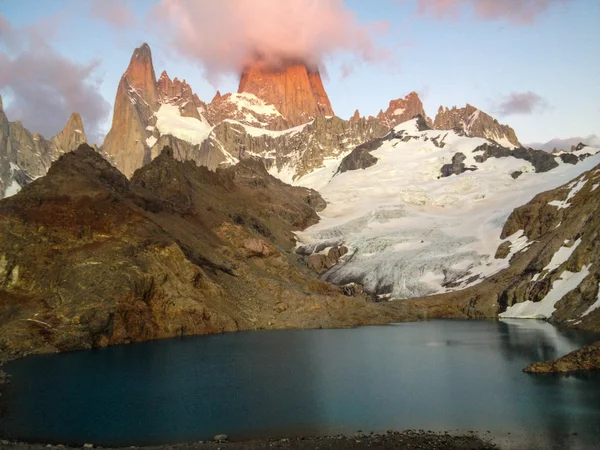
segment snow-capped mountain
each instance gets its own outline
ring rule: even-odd
[[[177,158],[190,159],[213,170],[233,164],[245,157],[263,158],[274,173],[286,180],[296,180],[325,165],[328,160],[337,158],[360,144],[382,136],[391,128],[418,115],[423,116],[428,125],[432,125],[417,94],[413,91],[405,97],[390,101],[388,108],[374,117],[363,118],[358,111],[347,121],[335,117],[318,71],[296,63],[285,68],[270,68],[257,64],[249,66],[241,75],[238,92],[221,95],[218,91],[210,103],[202,102],[186,82],[170,78],[165,70],[157,81],[150,48],[146,43],[134,51],[129,66],[123,75],[116,95],[112,127],[104,142],[103,149],[119,169],[128,176],[158,155],[165,145],[171,145]],[[436,118],[436,127],[443,129],[458,128],[461,116],[468,113],[470,117],[461,129],[468,135],[487,137],[509,148],[519,145],[511,128],[500,125],[490,116],[468,105],[464,110],[441,111]]]
[[[589,149],[576,153],[577,164],[564,163],[561,158],[542,151],[520,148],[510,150],[483,138],[465,136],[461,133],[428,129],[424,120],[415,119],[395,127],[387,136],[361,148],[371,157],[352,154],[327,161],[325,166],[297,180],[296,184],[317,189],[328,203],[319,223],[298,234],[300,253],[309,254],[343,244],[349,250],[336,265],[323,275],[323,279],[342,285],[353,282],[363,285],[366,291],[388,298],[396,299],[425,296],[464,288],[474,284],[508,266],[511,255],[523,249],[528,243],[522,232],[500,237],[503,227],[512,210],[526,203],[538,193],[556,188],[600,163],[600,149]],[[506,258],[495,259],[497,248],[505,242],[510,242],[510,253]],[[347,163],[350,158],[369,164]],[[340,170],[342,166],[355,170]]]
[[[363,118],[358,111],[347,121],[327,114],[331,108],[321,88],[294,103],[277,88],[287,71],[311,89],[322,85],[314,80],[315,73],[298,67],[274,74],[252,69],[243,74],[238,94],[217,94],[210,103],[201,102],[185,81],[171,80],[165,71],[156,82],[149,46],[136,49],[116,95],[115,122],[103,148],[112,156],[118,168],[127,175],[158,156],[166,144],[170,146],[176,159],[194,161],[213,170],[250,158],[262,159],[270,174],[290,184],[318,189],[328,203],[318,224],[298,234],[298,253],[313,256],[308,262],[325,280],[340,285],[354,285],[382,299],[403,299],[464,290],[508,269],[510,260],[529,248],[524,232],[501,234],[512,211],[530,201],[535,195],[566,183],[600,163],[599,149],[587,147],[574,152],[553,154],[521,146],[513,129],[469,104],[464,108],[440,108],[434,121],[428,118],[416,93],[394,101],[376,117]],[[131,143],[114,148],[118,136]]]
[[[51,164],[55,160],[62,154],[76,148],[81,144],[86,142],[86,137],[80,115],[76,112],[71,115],[63,130],[49,140],[37,133],[32,133],[23,126],[19,121],[9,122],[3,108],[2,100],[0,96],[0,198],[8,197],[17,193],[22,187],[38,177],[45,175]]]
[[[165,71],[157,81],[149,45],[145,44],[134,51],[129,66],[121,78],[115,101],[112,127],[103,145],[103,150],[110,155],[116,166],[128,176],[158,155],[166,143],[172,145],[178,158],[193,160],[212,169],[237,163],[241,155],[258,155],[275,160],[273,151],[289,145],[288,138],[297,134],[304,126],[310,130],[312,121],[333,118],[333,112],[318,72],[296,64],[282,70],[271,71],[259,66],[251,66],[242,74],[238,93],[222,95],[218,93],[209,104],[201,101],[185,81],[171,80]],[[304,134],[307,147],[319,147],[325,154],[332,149],[335,154],[387,131],[372,119],[367,127],[364,121],[334,130],[341,139],[347,138],[343,145],[338,145],[337,137],[314,138],[314,133]],[[339,147],[334,149],[322,146],[328,140]],[[347,136],[346,129],[358,130],[358,135]],[[335,125],[315,127],[330,130]],[[302,153],[295,156],[300,160],[307,157]],[[274,161],[281,166],[283,162]]]

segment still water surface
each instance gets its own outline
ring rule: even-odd
[[[262,331],[166,340],[63,354],[29,357],[4,366],[12,378],[0,400],[0,436],[58,443],[85,443],[120,446],[171,443],[208,439],[221,432],[233,439],[321,434],[412,429],[474,431],[502,436],[519,435],[537,444],[544,442],[564,448],[593,448],[600,443],[600,374],[576,375],[528,375],[521,369],[534,360],[554,358],[600,337],[558,329],[540,321],[434,321],[340,330]]]

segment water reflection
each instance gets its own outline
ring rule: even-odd
[[[524,375],[521,369],[534,360],[554,358],[598,337],[566,333],[538,321],[433,321],[346,330],[279,331],[242,333],[151,342],[92,351],[28,358],[5,366],[14,378],[0,402],[9,409],[8,417],[0,422],[0,434],[45,441],[121,445],[158,444],[206,439],[223,432],[235,438],[312,434],[352,433],[359,429],[381,431],[392,429],[471,430],[520,433],[526,445],[534,449],[540,442],[581,448],[600,437],[600,376],[596,374],[552,377]]]

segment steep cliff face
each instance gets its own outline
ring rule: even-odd
[[[472,105],[468,104],[463,108],[452,107],[451,109],[440,107],[433,123],[434,128],[440,130],[454,130],[462,132],[468,136],[485,138],[496,141],[497,143],[506,147],[522,147],[513,129],[506,125],[499,124],[497,120]]]
[[[146,129],[155,125],[154,112],[158,105],[158,92],[150,47],[144,44],[135,50],[128,67],[120,80],[115,98],[112,125],[102,146],[103,151],[107,153],[118,168],[127,176],[131,176],[135,170],[151,160],[146,140],[151,137],[151,130]]]
[[[281,115],[286,119],[289,126],[295,126],[303,124],[317,117],[334,115],[330,102],[326,93],[319,73],[317,69],[309,70],[304,64],[294,64],[281,68],[274,69],[257,64],[249,66],[242,74],[239,86],[238,93],[249,93],[274,106]]]
[[[0,97],[0,198],[14,195],[24,186],[36,178],[45,175],[52,162],[64,153],[70,151],[86,141],[86,137],[80,115],[77,113],[73,113],[64,129],[49,141],[37,133],[33,134],[22,125],[20,121],[9,122],[7,117],[2,107],[2,101]]]

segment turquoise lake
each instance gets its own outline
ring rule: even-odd
[[[501,439],[518,436],[531,447],[594,448],[600,443],[600,373],[565,375],[532,375],[521,372],[532,361],[555,358],[600,337],[556,328],[541,321],[452,321],[447,320],[336,330],[259,331],[155,341],[86,351],[29,357],[6,364],[4,369],[11,377],[0,399],[0,436],[48,443],[110,445],[120,446],[173,443],[209,439],[222,432],[234,440],[261,437],[274,437],[412,429],[488,433]]]

